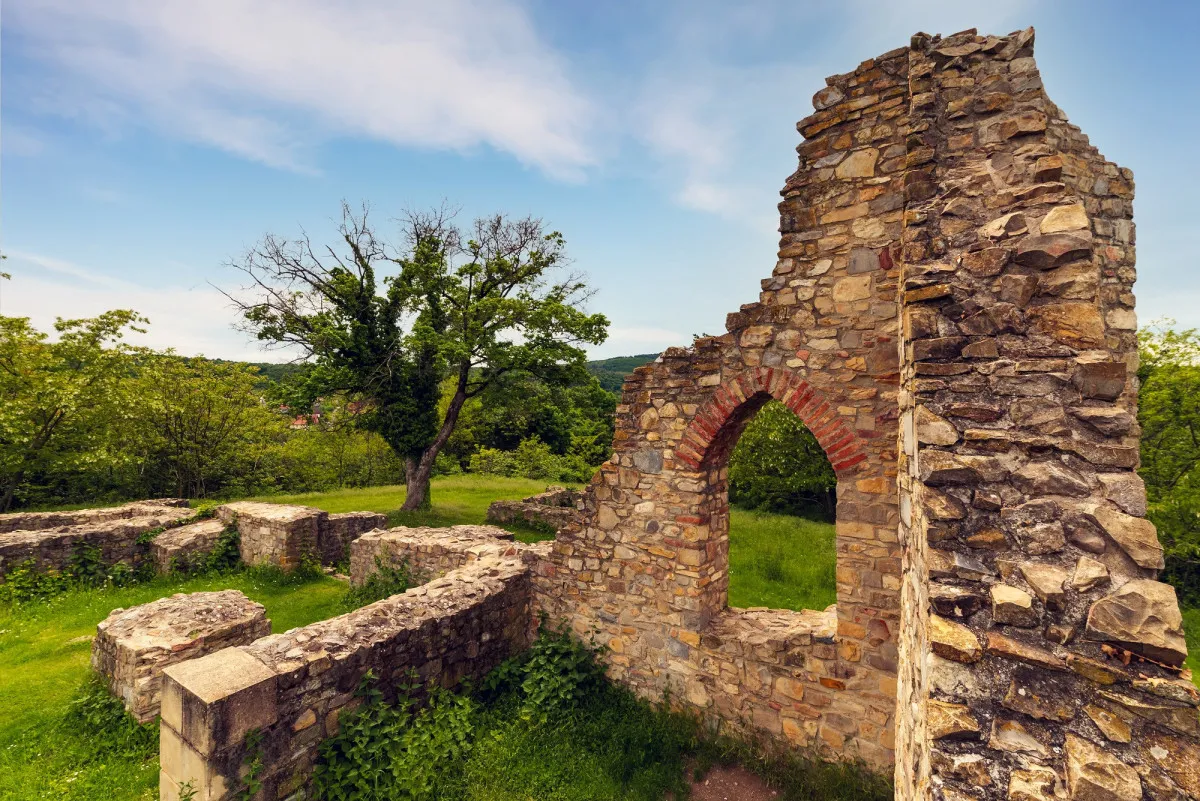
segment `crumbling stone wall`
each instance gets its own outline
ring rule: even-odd
[[[270,633],[270,622],[265,616],[265,608],[235,589],[174,595],[128,609],[114,609],[98,626],[92,649],[91,666],[96,673],[106,678],[113,694],[121,698],[130,714],[141,724],[158,717],[163,671],[166,667],[232,646],[247,644]]]
[[[577,507],[581,497],[579,492],[562,487],[554,486],[543,492],[526,498],[520,501],[496,501],[489,505],[486,517],[487,522],[497,524],[520,522],[528,524],[544,526],[555,531],[574,521],[578,515]]]
[[[143,501],[112,508],[68,512],[20,513],[0,516],[0,572],[0,580],[15,567],[31,560],[39,571],[62,570],[69,566],[75,548],[81,543],[98,548],[101,560],[106,564],[124,563],[131,566],[148,557],[147,549],[138,543],[139,536],[154,529],[176,524],[191,517],[193,512],[182,502],[168,499],[164,501]]]
[[[1132,174],[1103,159],[1046,95],[1032,57],[1033,31],[1001,37],[917,35],[911,43],[831,79],[814,98],[815,113],[801,122],[800,166],[782,191],[779,258],[757,301],[728,316],[727,333],[668,350],[625,382],[613,452],[585,492],[582,519],[564,528],[535,576],[540,605],[608,644],[611,674],[652,698],[666,692],[733,724],[885,768],[895,759],[898,799],[1200,799],[1200,695],[1178,674],[1186,652],[1175,591],[1155,579],[1163,561],[1138,476]],[[782,401],[812,429],[837,472],[837,605],[827,613],[728,609],[727,460],[746,422],[770,397]]]
[[[514,542],[511,533],[493,526],[458,525],[447,528],[404,527],[368,532],[350,545],[350,580],[352,585],[359,586],[378,570],[377,561],[391,567],[407,566],[412,576],[418,581],[439,577],[480,559],[514,558],[526,551],[538,552],[538,548]]]
[[[349,544],[363,533],[386,525],[386,516],[377,513],[357,512],[330,514],[314,507],[243,501],[222,505],[216,511],[218,518],[227,525],[236,525],[240,536],[240,553],[242,561],[250,565],[274,565],[289,571],[300,565],[303,559],[310,558],[328,565],[340,562],[346,557]]]
[[[241,776],[247,757],[245,738],[254,728],[261,732],[261,799],[291,798],[308,784],[320,741],[336,733],[340,713],[359,704],[354,692],[368,669],[374,671],[385,694],[394,698],[398,686],[410,684],[409,671],[416,671],[421,683],[452,687],[465,677],[479,678],[530,643],[531,593],[528,567],[518,559],[477,559],[441,578],[347,614],[166,668],[160,730],[160,797],[166,801],[178,800],[181,785],[189,781],[196,801],[231,798],[242,786]]]

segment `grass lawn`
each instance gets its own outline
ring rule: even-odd
[[[739,607],[763,606],[778,609],[805,609],[822,610],[836,601],[836,580],[835,527],[831,524],[785,515],[735,509],[731,510],[729,564],[729,605]]]
[[[823,609],[836,600],[834,526],[791,516],[734,509],[731,515],[729,605],[741,607],[763,606],[785,609]],[[463,475],[434,478],[431,488],[433,508],[425,512],[398,512],[406,494],[403,485],[288,495],[263,496],[253,500],[310,505],[329,512],[368,511],[386,513],[394,525],[435,526],[483,523],[488,505],[495,500],[516,500],[545,490],[548,482],[480,475]],[[547,535],[516,526],[504,526],[525,542],[547,539]]]
[[[339,614],[346,584],[322,577],[291,587],[246,574],[188,579],[165,577],[129,588],[74,591],[49,601],[13,610],[0,607],[0,798],[13,801],[37,799],[157,799],[158,760],[142,761],[125,757],[91,754],[86,733],[75,732],[63,722],[68,702],[89,674],[90,640],[96,626],[112,609],[137,605],[178,592],[226,589],[237,589],[265,606],[274,631],[279,632]]]
[[[1200,688],[1200,608],[1186,608],[1182,609],[1184,626],[1188,650],[1188,657],[1186,665],[1193,673],[1193,682]]]
[[[552,483],[547,481],[479,475],[438,476],[431,483],[432,509],[410,512],[399,511],[406,496],[406,488],[400,485],[299,494],[263,496],[248,499],[281,503],[309,505],[331,513],[355,511],[368,511],[388,514],[391,525],[443,527],[452,525],[484,523],[488,506],[495,500],[518,500],[543,491]],[[520,541],[531,542],[550,538],[545,534],[518,525],[505,525]]]

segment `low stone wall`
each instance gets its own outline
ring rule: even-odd
[[[0,534],[15,531],[33,531],[49,529],[58,529],[70,526],[89,525],[161,513],[164,508],[185,508],[189,505],[186,499],[163,498],[132,502],[120,506],[104,508],[66,511],[36,512],[20,512],[0,515]]]
[[[316,556],[320,521],[326,515],[323,511],[310,507],[244,501],[221,505],[216,511],[218,518],[225,524],[236,524],[240,535],[240,549],[242,561],[249,565],[276,565],[285,569],[292,569],[298,566],[305,555]]]
[[[340,562],[348,557],[350,544],[366,532],[387,527],[386,515],[369,512],[348,512],[327,515],[319,524],[318,533],[318,551],[323,564],[332,565]]]
[[[271,626],[262,605],[251,601],[243,593],[233,590],[175,595],[129,609],[115,609],[98,626],[92,652],[92,667],[97,673],[106,677],[113,694],[121,698],[132,716],[142,724],[158,716],[163,671],[166,667],[232,646],[246,644],[269,634]]]
[[[100,559],[106,564],[124,563],[132,565],[148,556],[146,548],[137,542],[139,536],[153,529],[176,524],[192,516],[192,510],[183,507],[154,505],[150,503],[139,503],[112,510],[89,510],[99,512],[121,511],[121,515],[99,515],[90,522],[29,530],[12,530],[0,535],[0,579],[16,566],[31,560],[41,571],[62,570],[69,565],[75,547],[82,542],[100,548]],[[51,519],[46,517],[30,521],[28,515],[18,515],[26,524],[39,525]],[[87,519],[88,515],[81,515],[78,519]]]
[[[420,580],[438,577],[480,559],[516,557],[526,546],[513,542],[511,533],[492,526],[459,525],[448,528],[399,527],[384,531],[373,531],[358,538],[350,547],[351,584],[359,586],[377,569],[376,558],[393,568],[406,562],[412,575]]]
[[[150,554],[158,573],[167,573],[174,569],[185,569],[204,559],[212,552],[226,527],[219,519],[209,519],[167,530],[158,535],[150,545]]]
[[[323,563],[331,566],[345,558],[348,545],[362,533],[386,525],[386,515],[367,512],[333,514],[311,507],[246,501],[227,504],[217,508],[218,518],[226,524],[236,524],[240,535],[242,561],[251,565],[276,565],[287,570],[295,568],[307,554]]]
[[[423,683],[450,687],[465,677],[481,677],[506,658],[529,645],[532,610],[528,568],[518,560],[486,558],[471,563],[429,583],[338,617],[167,668],[160,731],[160,799],[176,801],[182,783],[190,782],[196,801],[230,798],[242,786],[239,776],[246,758],[245,735],[254,728],[261,732],[261,799],[291,798],[309,782],[319,742],[337,732],[339,714],[357,705],[355,691],[367,670],[374,670],[384,694],[394,698],[397,684],[407,683],[409,671],[415,670]]]
[[[556,531],[577,519],[579,514],[578,507],[581,496],[579,492],[561,487],[550,487],[545,492],[525,498],[521,501],[496,501],[489,506],[486,517],[487,522],[496,524],[519,523],[548,526]]]

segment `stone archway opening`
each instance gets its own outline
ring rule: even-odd
[[[711,494],[713,535],[728,540],[728,606],[738,608],[765,608],[797,611],[826,609],[836,603],[836,475],[820,444],[796,414],[765,392],[749,400],[737,420],[731,421],[711,451],[707,468]]]

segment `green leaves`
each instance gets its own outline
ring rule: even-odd
[[[836,477],[820,445],[798,417],[779,401],[771,401],[764,406],[747,426],[737,444],[730,460],[729,475],[729,499],[747,508],[832,519],[834,511]]]

